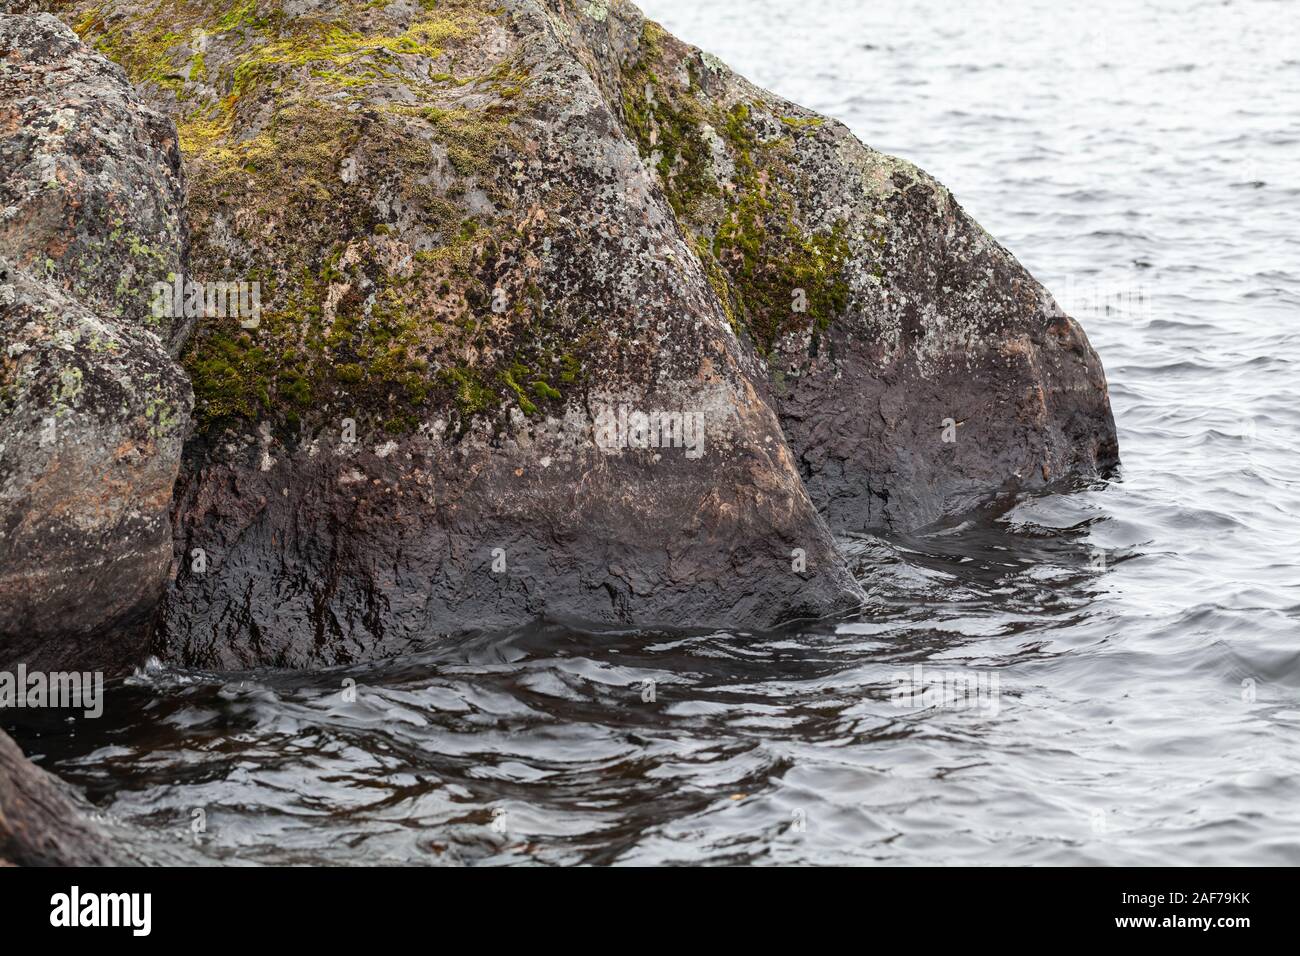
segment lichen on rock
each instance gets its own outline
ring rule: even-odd
[[[185,322],[153,309],[154,286],[183,272],[182,187],[174,127],[139,101],[119,68],[87,50],[67,27],[50,15],[0,18],[0,164],[9,172],[0,188],[0,549],[0,668],[19,662],[52,669],[73,661],[114,673],[138,663],[172,559],[169,505],[192,409],[189,383],[172,355],[184,347]]]
[[[515,626],[543,615],[606,624],[762,627],[860,605],[863,599],[831,531],[917,527],[1006,491],[1102,474],[1117,458],[1103,372],[1081,331],[1013,258],[971,221],[948,191],[912,165],[866,148],[844,127],[758,88],[646,20],[631,3],[552,0],[293,0],[69,0],[50,4],[88,43],[123,65],[142,98],[175,120],[186,173],[187,273],[200,283],[256,283],[260,314],[204,316],[183,357],[196,394],[195,429],[174,495],[176,571],[162,608],[156,651],[203,667],[310,666],[397,654],[441,634]],[[599,420],[702,420],[701,455],[626,441],[602,446]],[[56,391],[71,401],[86,385],[69,370]]]
[[[849,249],[843,220],[811,226],[801,210],[799,197],[808,185],[793,161],[791,142],[822,119],[767,115],[763,97],[720,93],[717,87],[728,71],[672,38],[651,21],[644,21],[635,59],[621,71],[623,118],[647,162],[658,174],[666,195],[701,260],[729,317],[765,357],[784,335],[807,330],[819,333],[847,309]]]
[[[573,20],[588,49],[605,51],[596,68],[608,96],[621,103],[624,122],[661,185],[735,326],[762,360],[772,400],[813,501],[837,530],[912,529],[972,507],[998,493],[1105,475],[1119,460],[1102,365],[1079,327],[1018,262],[968,217],[948,191],[914,165],[863,146],[847,129],[747,82],[710,56],[671,37],[627,4],[616,4],[605,21]]]
[[[775,417],[757,389],[717,295],[620,121],[581,62],[567,11],[535,2],[481,3],[206,4],[167,0],[151,8],[111,1],[63,8],[87,41],[122,62],[145,96],[175,117],[185,158],[191,273],[199,282],[257,281],[263,306],[255,328],[230,317],[202,320],[185,359],[197,394],[196,430],[176,496],[178,576],[165,604],[158,650],[177,659],[219,666],[328,663],[392,654],[432,636],[476,626],[509,626],[544,614],[601,622],[667,622],[767,624],[859,603],[861,594],[801,486]],[[591,423],[601,407],[699,414],[707,424],[707,455],[689,460],[680,449],[598,448]],[[185,559],[197,548],[209,557],[204,572]],[[806,570],[791,570],[794,551],[808,554]],[[496,551],[507,556],[504,572],[491,570]]]

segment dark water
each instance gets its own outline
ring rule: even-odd
[[[1300,458],[1300,7],[1290,2],[1091,2],[904,3],[646,0],[649,13],[771,89],[847,121],[865,141],[927,167],[1082,320],[1108,368],[1125,467],[1117,482],[1073,494],[1011,502],[925,534],[849,542],[874,605],[862,618],[766,639],[730,633],[581,634],[558,626],[464,641],[398,664],[309,675],[204,676],[157,668],[114,690],[104,719],[20,730],[22,743],[87,792],[108,817],[142,828],[160,851],[185,859],[249,862],[752,862],[1300,864]],[[975,675],[998,686],[976,709],[890,699],[897,680],[919,663],[927,673]],[[207,832],[190,833],[198,810]]]

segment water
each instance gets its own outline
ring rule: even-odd
[[[1125,466],[1106,487],[1025,501],[923,534],[848,542],[874,605],[862,618],[766,639],[730,633],[584,634],[557,627],[466,640],[396,664],[307,675],[213,676],[156,668],[115,690],[103,720],[17,728],[25,747],[88,793],[107,816],[140,829],[153,852],[203,862],[588,862],[1300,864],[1300,491],[1295,450],[1300,403],[1300,11],[1291,2],[1093,2],[1070,11],[1052,0],[905,3],[646,0],[649,13],[770,89],[846,121],[867,143],[914,160],[938,178],[1080,318],[1107,366]],[[981,710],[895,705],[890,693],[916,663],[927,673],[977,673],[1000,690]],[[347,679],[357,682],[355,703],[339,692]],[[207,832],[190,832],[199,810]]]

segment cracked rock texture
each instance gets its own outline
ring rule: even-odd
[[[163,602],[155,649],[187,665],[304,667],[391,656],[440,634],[519,625],[541,615],[606,624],[755,628],[856,607],[864,599],[833,539],[834,531],[916,527],[972,507],[991,495],[1101,475],[1118,456],[1103,373],[1081,330],[941,186],[911,165],[862,146],[845,128],[747,83],[711,56],[676,41],[625,2],[429,0],[108,0],[27,4],[57,12],[89,45],[120,64],[151,107],[175,121],[184,162],[188,269],[201,283],[257,283],[260,314],[204,316],[182,356],[195,390],[195,422],[173,498],[175,573]],[[701,451],[596,442],[604,411],[698,415],[705,433]]]

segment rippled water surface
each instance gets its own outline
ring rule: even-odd
[[[648,13],[770,89],[845,121],[870,145],[915,160],[938,178],[1080,318],[1108,368],[1124,463],[1119,479],[1104,488],[1011,503],[925,534],[849,541],[874,606],[859,619],[766,639],[732,633],[578,633],[559,627],[466,640],[396,664],[315,674],[214,676],[155,669],[114,690],[104,719],[16,728],[27,750],[83,788],[109,817],[147,830],[158,851],[186,859],[256,862],[389,862],[1300,863],[1300,461],[1300,8],[1289,2],[994,2],[646,0]],[[976,674],[1000,693],[967,710],[893,701],[895,682],[919,663],[927,674]],[[189,831],[196,809],[206,816],[201,839]],[[339,690],[355,680],[355,703]]]

